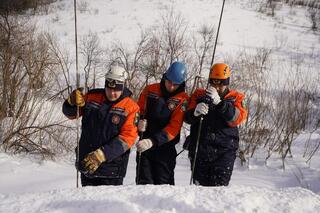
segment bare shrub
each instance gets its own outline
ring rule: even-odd
[[[86,35],[82,36],[81,40],[80,41],[80,53],[84,60],[83,61],[85,62],[84,67],[84,84],[85,88],[95,88],[96,86],[97,74],[97,69],[102,66],[102,59],[101,57],[103,52],[101,48],[100,47],[100,41],[98,36],[97,33],[90,32]]]
[[[53,80],[55,87],[51,88],[51,91],[52,95],[49,99],[51,100],[55,98],[60,98],[64,99],[68,96],[64,95],[65,94],[69,95],[72,91],[72,77],[70,73],[71,66],[72,64],[68,56],[70,54],[61,48],[59,44],[58,44],[54,35],[48,33],[44,33],[48,46],[48,47],[53,58],[53,64],[56,66],[50,67],[51,74],[55,75],[53,79]],[[57,68],[59,71],[58,73],[56,70]]]
[[[45,36],[41,34],[37,35],[35,27],[28,24],[28,20],[22,20],[8,15],[0,15],[0,69],[1,73],[0,80],[0,123],[2,135],[1,142],[1,148],[8,152],[26,152],[34,154],[39,154],[43,156],[53,156],[57,153],[55,148],[70,150],[70,147],[62,137],[61,131],[62,121],[56,118],[54,112],[52,103],[46,102],[46,98],[54,86],[53,81],[55,76],[52,71],[55,65],[53,56],[51,53]]]
[[[320,2],[317,0],[306,0],[308,1],[304,0],[285,0],[285,3],[290,4],[288,5],[293,6],[297,5],[300,6],[304,6],[316,8],[320,9]]]
[[[274,128],[274,139],[267,144],[268,148],[268,153],[267,160],[274,151],[280,154],[283,164],[283,169],[285,169],[285,165],[284,161],[288,154],[291,156],[291,147],[294,140],[301,132],[307,128],[308,121],[311,117],[311,111],[312,105],[310,101],[310,97],[309,92],[310,88],[304,81],[301,85],[301,78],[297,76],[291,76],[291,78],[287,80],[287,84],[282,87],[283,88],[278,88],[278,92],[274,95],[273,93],[274,99],[273,109],[271,110],[273,122],[275,124]]]
[[[151,53],[151,51],[148,46],[149,39],[149,35],[141,31],[141,36],[134,49],[134,52],[130,53],[124,46],[124,45],[120,43],[114,44],[111,51],[110,50],[108,66],[111,64],[120,64],[124,67],[126,71],[128,76],[127,81],[127,85],[129,89],[133,92],[133,98],[137,98],[148,81],[150,74],[144,70],[149,69],[143,65],[144,62],[147,55]]]
[[[89,11],[89,3],[87,1],[83,0],[82,1],[78,1],[77,4],[77,11],[78,9],[80,13],[87,13],[85,12]]]
[[[235,61],[229,61],[230,66],[232,66],[232,70],[234,70],[232,83],[233,87],[245,93],[246,95],[246,105],[248,112],[248,119],[240,128],[241,140],[240,142],[239,157],[244,161],[248,155],[253,156],[255,152],[270,136],[270,128],[268,122],[269,105],[266,76],[271,69],[271,57],[272,49],[262,48],[250,53],[245,50],[240,52]],[[238,69],[241,72],[237,72]]]
[[[257,11],[271,16],[273,17],[275,16],[275,12],[277,8],[279,1],[280,0],[267,0],[263,1],[260,1],[258,8],[258,10]]]
[[[118,42],[111,47],[108,64],[114,63],[118,63],[123,65],[128,73],[128,87],[134,92],[133,97],[137,98],[145,86],[150,83],[158,81],[161,79],[163,74],[170,64],[176,60],[181,60],[186,62],[188,49],[186,34],[187,27],[186,23],[180,14],[176,14],[171,9],[167,14],[162,17],[162,23],[147,30],[141,30],[141,35],[139,40],[133,50],[129,50],[125,45]]]
[[[320,9],[315,8],[311,7],[309,7],[307,11],[306,15],[310,21],[311,23],[311,28],[314,32],[315,31],[319,29],[320,21]]]
[[[213,48],[215,30],[214,27],[211,27],[204,25],[199,28],[198,32],[194,35],[193,40],[193,47],[195,54],[196,61],[194,63],[193,67],[191,68],[193,72],[191,73],[195,74],[193,76],[190,72],[190,76],[188,80],[191,81],[188,85],[192,85],[191,88],[190,93],[192,93],[196,88],[201,87],[205,87],[204,85],[206,84],[207,78],[205,78],[205,80],[202,79],[203,75],[203,70],[206,65],[210,63],[209,61],[211,57],[210,53]]]
[[[267,152],[266,161],[275,153],[280,155],[285,169],[285,159],[291,155],[291,146],[296,137],[304,131],[315,131],[319,126],[319,121],[313,117],[319,110],[317,106],[317,80],[309,74],[306,78],[305,72],[310,73],[308,67],[304,66],[300,58],[293,54],[289,67],[277,63],[277,69],[281,70],[282,76],[287,76],[285,85],[273,83],[279,81],[274,73],[271,75],[272,66],[271,61],[272,49],[262,48],[253,53],[249,53],[245,51],[240,52],[236,60],[230,60],[229,63],[234,71],[232,80],[235,87],[246,94],[246,104],[249,114],[247,121],[240,127],[241,138],[238,156],[243,164],[248,159],[248,155],[252,157],[258,148],[265,148]],[[305,152],[305,156],[312,157],[319,148],[319,145],[313,141],[306,141],[308,147]],[[286,74],[286,70],[290,75]]]
[[[40,6],[44,6],[56,1],[57,0],[1,0],[0,3],[0,13],[6,12],[10,13],[15,12],[20,12],[24,11],[28,9],[32,9],[33,13],[35,13],[39,7]]]
[[[210,53],[213,47],[214,31],[214,27],[201,26],[192,39],[187,37],[187,24],[181,15],[170,10],[162,17],[162,22],[146,30],[141,30],[141,35],[139,40],[133,50],[129,50],[125,45],[118,42],[114,44],[109,52],[109,60],[108,64],[114,63],[118,63],[125,67],[128,73],[128,86],[134,93],[134,97],[137,98],[145,86],[151,83],[160,81],[163,75],[163,74],[171,63],[177,60],[186,63],[188,71],[187,74],[187,90],[189,93],[198,86],[197,82],[203,82],[200,78],[206,64],[207,64],[211,57]],[[200,81],[196,81],[199,77]]]
[[[309,136],[306,141],[305,144],[303,156],[306,160],[307,163],[310,163],[312,159],[320,150],[320,139],[316,136],[319,134],[320,122],[320,95],[319,88],[316,87],[319,81],[320,74],[318,72],[318,77],[313,79],[315,80],[313,82],[314,86],[312,92],[309,93],[310,97],[311,104],[312,106],[310,114],[313,115],[309,120],[308,126],[309,128],[309,132],[305,132],[310,135]]]

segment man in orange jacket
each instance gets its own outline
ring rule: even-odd
[[[134,144],[138,137],[137,125],[139,116],[139,106],[130,98],[131,92],[125,86],[125,71],[122,67],[116,66],[112,66],[106,76],[104,89],[93,89],[83,96],[78,89],[73,91],[70,96],[63,104],[63,112],[69,119],[75,119],[77,112],[77,105],[80,109],[80,116],[82,116],[82,131],[79,146],[79,160],[75,163],[81,173],[81,180],[82,186],[113,185],[122,185],[126,173],[129,155],[131,146]]]
[[[185,121],[191,125],[190,135],[185,142],[190,143],[188,148],[191,165],[194,161],[200,117],[203,117],[203,122],[200,134],[193,179],[194,184],[206,186],[228,186],[232,173],[237,150],[239,145],[239,134],[237,126],[243,122],[247,116],[247,112],[243,105],[244,95],[234,90],[230,90],[228,87],[230,81],[231,71],[228,65],[223,63],[213,64],[210,70],[208,88],[206,89],[198,89],[192,94],[189,106],[185,116]]]
[[[144,132],[143,136],[137,144],[137,151],[142,154],[137,156],[137,171],[136,184],[169,184],[174,185],[174,170],[176,163],[176,157],[177,153],[175,147],[176,143],[178,143],[180,139],[180,131],[183,123],[184,115],[187,105],[188,96],[185,92],[185,88],[186,68],[184,64],[179,62],[174,62],[169,68],[163,76],[161,82],[149,85],[144,89],[138,101],[138,105],[140,106],[141,114],[144,119],[139,121],[139,131]]]

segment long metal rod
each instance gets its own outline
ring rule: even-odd
[[[78,50],[77,31],[77,7],[76,0],[74,0],[74,18],[75,24],[75,40],[76,58],[76,84],[77,90],[80,86],[80,75],[78,67]],[[77,142],[77,146],[76,161],[77,165],[76,176],[76,186],[78,189],[79,185],[79,162],[79,152],[80,128],[79,118],[80,116],[80,109],[78,105],[77,107],[76,123],[76,127],[77,139],[76,137]]]
[[[177,153],[176,157],[178,157],[181,153],[185,151],[185,149],[183,149],[178,153]]]
[[[192,165],[192,168],[190,181],[190,185],[192,185],[193,181],[193,179],[195,167],[197,156],[198,149],[199,145],[200,138],[202,125],[203,121],[203,116],[201,116],[200,119],[197,133],[197,137],[196,146],[195,153]]]
[[[219,33],[222,19],[224,9],[225,1],[226,0],[223,0],[222,8],[221,11],[219,21],[217,33],[215,41],[214,49],[213,51],[211,63],[210,65],[212,66],[214,61],[215,53],[218,40]]]
[[[140,175],[141,163],[142,153],[140,152],[138,152],[138,161],[137,168],[136,177],[137,175],[136,180],[136,181],[137,186],[140,182]],[[141,117],[141,119],[144,119],[147,112],[147,100],[145,100],[144,107],[144,113]],[[140,135],[140,140],[144,139],[143,138],[144,132],[141,132]],[[148,95],[145,96],[148,97]]]
[[[137,172],[136,183],[137,185],[140,184],[140,169],[141,165],[140,167],[141,163],[141,152],[138,152],[138,159]],[[143,133],[141,133],[141,140],[143,136]]]

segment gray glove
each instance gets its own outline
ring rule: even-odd
[[[139,119],[138,126],[138,131],[141,132],[145,132],[147,127],[147,120],[145,119],[141,119],[140,121]]]
[[[138,142],[136,145],[138,153],[139,151],[140,153],[145,151],[149,149],[153,146],[153,143],[151,139],[143,139],[139,141]]]
[[[212,102],[214,105],[218,105],[221,101],[221,99],[216,89],[217,88],[215,88],[211,86],[209,86],[206,90],[206,95],[210,97],[211,97],[212,101]]]
[[[208,105],[202,102],[198,104],[197,105],[194,112],[194,116],[197,117],[201,115],[206,115],[208,113],[209,109]]]

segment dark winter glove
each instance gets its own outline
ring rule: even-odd
[[[86,156],[82,162],[82,164],[85,170],[89,172],[89,174],[93,174],[99,167],[102,163],[106,161],[106,157],[101,149],[100,148],[90,153]]]
[[[72,106],[76,106],[83,107],[85,105],[85,101],[82,93],[83,88],[79,88],[75,90],[74,90],[70,95],[67,100],[70,105]]]

